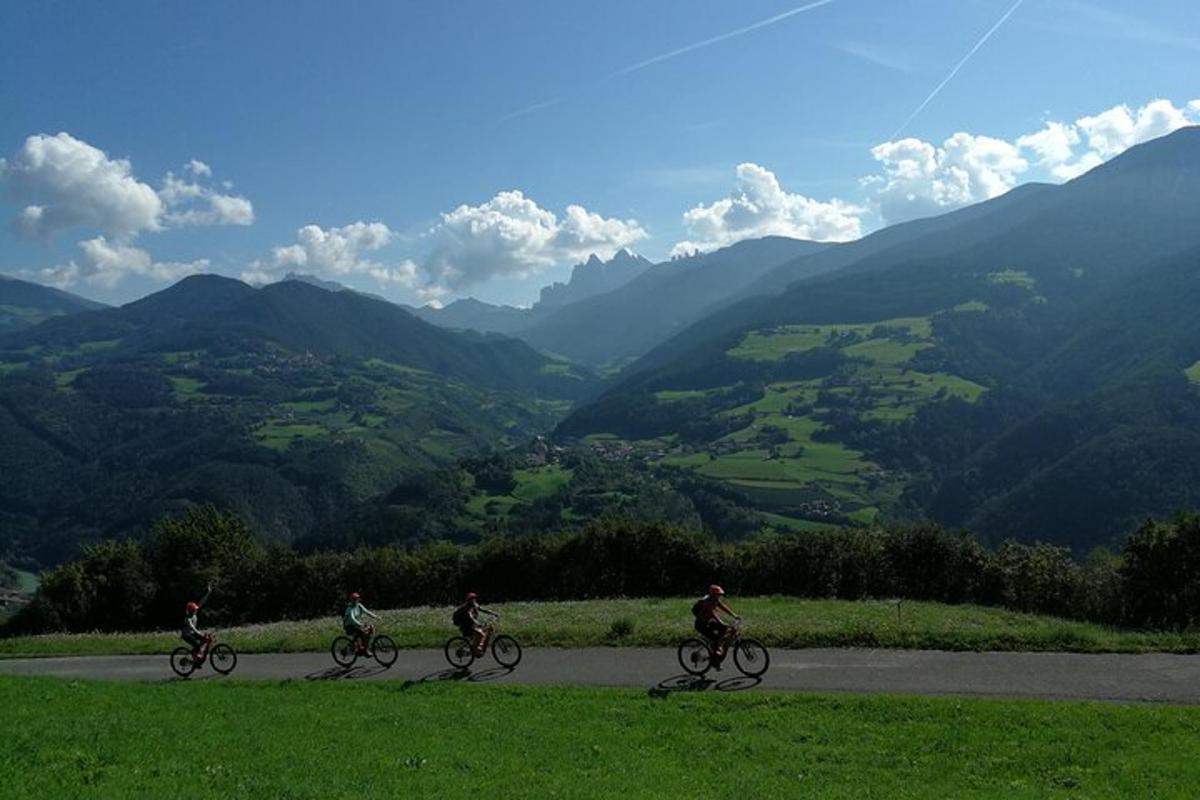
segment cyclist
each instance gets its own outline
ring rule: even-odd
[[[381,619],[378,615],[367,609],[361,602],[361,596],[359,592],[350,592],[343,616],[343,624],[345,632],[357,643],[358,655],[365,655],[369,642],[369,635],[362,618],[366,616],[376,619]]]
[[[187,602],[185,606],[185,615],[180,633],[182,639],[192,647],[193,659],[198,659],[206,640],[206,634],[199,629],[198,622],[198,613],[207,601],[211,593],[211,582],[207,587],[205,593],[199,602],[193,601]]]
[[[723,621],[717,611],[727,613],[735,620],[741,619],[724,601],[725,592],[721,586],[714,584],[708,587],[707,594],[695,602],[692,608],[695,630],[709,642],[713,650],[714,667],[720,671],[725,654],[725,649],[728,637],[732,630],[731,626]]]
[[[479,614],[486,614],[494,618],[499,618],[499,614],[481,606],[478,601],[478,594],[474,592],[468,592],[462,605],[456,608],[453,614],[453,623],[459,630],[462,636],[470,642],[476,657],[482,656],[485,645],[486,632],[479,618]]]

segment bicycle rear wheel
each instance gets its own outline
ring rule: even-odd
[[[513,637],[506,635],[498,635],[492,643],[492,652],[495,659],[501,666],[511,669],[516,667],[522,657],[522,650],[520,645]]]
[[[689,675],[703,676],[711,667],[712,653],[707,643],[697,638],[689,638],[680,644],[678,650],[678,659],[681,666]]]
[[[223,643],[213,646],[209,654],[209,660],[211,665],[214,670],[223,675],[228,675],[233,671],[237,664],[237,657],[236,653],[230,645]]]
[[[183,647],[178,647],[172,653],[170,657],[170,662],[172,670],[179,676],[185,678],[189,677],[196,667],[192,654],[191,648]]]
[[[444,649],[445,657],[453,668],[464,669],[470,666],[476,658],[470,642],[462,636],[449,639],[446,643]]]
[[[373,641],[371,647],[372,654],[378,663],[385,668],[389,668],[396,662],[398,655],[398,648],[394,641],[389,637],[385,635],[379,635]]]
[[[331,654],[333,659],[338,666],[345,668],[351,668],[357,659],[358,654],[357,649],[357,643],[349,637],[345,636],[338,636],[333,641],[331,648]]]
[[[739,670],[748,677],[759,677],[765,673],[769,667],[770,659],[768,649],[760,642],[753,639],[741,639],[734,648],[734,661]]]

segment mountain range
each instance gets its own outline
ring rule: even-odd
[[[411,309],[303,275],[258,289],[228,278],[199,275],[117,309],[30,284],[1,280],[0,284],[0,559],[63,560],[82,542],[141,532],[157,515],[210,500],[240,513],[267,536],[295,541],[369,517],[377,531],[421,528],[413,514],[436,513],[439,536],[471,517],[470,531],[485,530],[517,503],[530,505],[521,531],[569,526],[610,506],[697,516],[713,531],[808,530],[927,518],[973,530],[990,541],[1041,539],[1080,551],[1115,542],[1141,518],[1200,504],[1200,172],[1200,128],[1187,128],[1132,149],[1063,186],[1031,184],[970,208],[887,228],[854,242],[830,245],[772,236],[657,265],[624,252],[607,262],[590,258],[528,310],[463,300],[441,309]],[[445,466],[488,450],[519,449],[553,429],[555,440],[529,451],[532,467],[515,479],[486,459],[447,472]],[[430,496],[400,512],[386,498]]]
[[[49,563],[66,556],[80,542],[137,532],[156,516],[182,504],[210,500],[240,512],[267,535],[291,540],[411,475],[484,448],[521,442],[553,424],[571,402],[590,391],[595,379],[586,371],[543,355],[517,340],[500,336],[448,331],[421,321],[397,305],[352,292],[333,292],[295,280],[256,289],[236,280],[206,275],[190,277],[167,289],[127,305],[57,317],[0,338],[0,538],[0,551]]]

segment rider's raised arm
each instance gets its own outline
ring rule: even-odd
[[[205,606],[212,592],[212,585],[210,581],[207,586],[204,594],[199,601],[198,604],[201,607]]]

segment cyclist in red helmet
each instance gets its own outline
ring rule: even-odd
[[[713,649],[715,669],[721,670],[728,636],[732,631],[731,626],[723,621],[719,615],[719,611],[728,614],[735,620],[741,619],[724,601],[725,592],[721,586],[714,584],[708,587],[707,594],[695,602],[692,608],[695,630],[709,642]]]
[[[499,614],[481,606],[478,601],[478,594],[474,592],[468,592],[462,605],[458,606],[453,613],[453,623],[459,630],[462,636],[469,641],[477,657],[481,655],[484,647],[486,632],[479,618],[479,614],[486,614],[494,618],[499,618]]]
[[[359,655],[365,654],[370,638],[364,622],[363,616],[379,619],[378,615],[367,609],[361,602],[361,594],[355,591],[350,593],[343,615],[343,626],[345,631],[357,644]]]
[[[198,613],[206,602],[211,593],[211,582],[207,587],[205,593],[199,602],[189,601],[185,606],[185,615],[180,633],[182,639],[193,648],[193,658],[198,658],[206,639],[205,633],[198,627]]]

